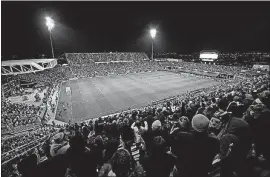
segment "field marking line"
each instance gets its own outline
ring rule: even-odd
[[[71,83],[69,79],[68,84],[69,82],[70,92],[69,96],[70,102],[70,106],[71,120],[73,120],[75,123],[75,118],[74,120],[73,115],[72,102],[72,92]],[[76,84],[77,84],[77,83],[76,82]]]

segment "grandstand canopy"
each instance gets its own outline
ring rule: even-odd
[[[21,74],[39,71],[42,71],[46,69],[52,68],[57,65],[57,60],[55,59],[27,59],[25,60],[14,60],[2,61],[1,66],[1,74],[4,75],[8,75]]]

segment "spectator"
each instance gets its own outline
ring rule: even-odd
[[[19,173],[23,176],[21,177],[36,177],[37,175],[37,156],[34,154],[31,155],[25,158],[20,162],[18,164],[18,169]]]
[[[123,149],[120,149],[116,151],[111,159],[109,164],[105,164],[101,169],[99,175],[101,177],[109,176],[126,177],[142,177],[143,175],[143,170],[141,166],[136,164],[135,163],[133,167],[132,164],[132,158],[130,154],[127,150]]]
[[[200,114],[198,114],[193,117],[191,124],[192,124],[193,131],[189,132],[184,132],[178,133],[176,138],[172,143],[172,147],[173,151],[178,158],[176,166],[180,176],[196,177],[200,177],[207,176],[211,169],[212,162],[215,156],[219,151],[219,144],[218,140],[212,137],[208,136],[207,132],[209,121],[206,117]]]
[[[232,115],[230,115],[230,117],[221,133],[220,138],[221,149],[222,161],[222,167],[221,176],[232,176],[234,171],[239,177],[244,176],[249,176],[251,175],[250,168],[248,165],[247,160],[247,156],[251,147],[252,143],[251,138],[250,129],[247,123],[243,120]],[[229,155],[227,155],[230,147],[230,143],[232,146],[231,151]],[[231,109],[233,109],[231,103]]]
[[[125,112],[91,121],[93,123],[68,125],[65,131],[59,131],[57,136],[53,137],[56,132],[55,127],[46,129],[42,126],[29,133],[2,140],[2,158],[5,162],[13,158],[12,163],[17,163],[19,159],[24,158],[21,154],[32,154],[31,149],[36,146],[44,146],[43,150],[48,159],[37,166],[38,172],[48,176],[58,175],[62,177],[66,168],[77,176],[95,176],[99,170],[99,175],[104,176],[119,174],[125,176],[139,176],[143,174],[138,163],[144,163],[143,158],[148,162],[155,161],[152,165],[146,165],[146,172],[151,175],[155,165],[159,175],[168,176],[173,166],[170,159],[174,156],[167,153],[171,146],[171,152],[177,157],[176,164],[178,175],[194,177],[199,176],[206,176],[211,169],[211,163],[215,155],[220,151],[222,171],[222,175],[229,176],[234,171],[240,176],[248,176],[252,172],[243,169],[250,169],[245,160],[247,153],[251,148],[251,137],[253,138],[258,156],[262,154],[264,158],[269,159],[269,143],[263,138],[269,129],[268,118],[269,111],[266,107],[268,103],[268,78],[264,76],[251,78],[237,77],[230,80],[218,79],[219,84],[208,88],[200,89],[149,105],[145,108]],[[57,66],[52,69],[36,73],[31,73],[14,77],[45,84],[49,82],[54,85],[74,77],[90,77],[134,73],[145,71],[155,71],[169,66],[180,67],[191,72],[186,74],[182,73],[183,77],[190,77],[194,74],[199,75],[204,71],[217,72],[228,74],[240,75],[241,67],[229,67],[218,65],[209,65],[188,62],[178,63],[169,62],[143,61],[145,55],[141,53],[127,53],[111,54],[102,53],[98,54],[67,54],[71,65],[61,67]],[[35,126],[39,119],[35,114],[40,111],[39,107],[22,104],[13,104],[8,100],[2,100],[2,130],[9,132],[16,131],[16,128],[24,128],[28,126]],[[68,150],[56,151],[66,143],[61,141],[64,132],[69,134],[70,141],[66,142]],[[9,176],[14,169],[7,165],[3,169],[4,176]],[[49,89],[44,99],[48,104],[52,104],[49,97],[54,92]],[[19,164],[20,173],[32,175],[28,171],[24,172]],[[166,168],[158,168],[157,160]],[[46,169],[54,171],[54,173],[45,173]],[[220,142],[221,148],[217,139],[212,137],[216,135]],[[59,167],[59,172],[53,167],[54,165]],[[248,123],[241,119],[244,112],[244,118]],[[51,145],[51,137],[55,138]],[[53,157],[49,154],[52,149]],[[121,171],[120,166],[126,167]],[[168,159],[166,163],[161,160]],[[126,166],[128,160],[131,164]],[[168,130],[172,130],[170,136]],[[127,149],[122,151],[121,147]]]
[[[90,151],[85,147],[85,143],[83,137],[79,136],[75,136],[71,138],[70,143],[70,147],[67,151],[67,155],[69,163],[70,168],[73,173],[78,177],[85,177],[92,176],[96,176],[96,170],[98,162],[98,158],[97,160],[96,157],[95,152],[90,150]]]
[[[265,105],[261,104],[257,104],[255,105],[251,105],[244,115],[244,120],[246,120],[250,126],[253,138],[255,143],[256,151],[257,156],[263,155],[269,162],[270,158],[270,144],[268,139],[265,139],[265,135],[268,135],[270,132],[269,125],[270,127],[270,119],[269,121],[270,112],[266,107]]]
[[[144,159],[143,164],[142,162],[145,172],[146,170],[146,177],[150,177],[154,176],[159,177],[169,177],[172,171],[176,161],[176,157],[170,153],[167,153],[167,149],[166,147],[167,145],[165,141],[161,136],[158,136],[153,139],[153,141],[152,150],[150,155]]]

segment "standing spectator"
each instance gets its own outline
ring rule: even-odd
[[[70,167],[72,172],[78,177],[83,177],[96,176],[97,161],[96,157],[95,152],[90,150],[90,152],[85,146],[85,142],[83,138],[83,137],[77,135],[77,136],[72,137],[70,140],[70,147],[67,151],[67,155]]]
[[[38,160],[36,155],[34,154],[31,155],[23,159],[22,161],[18,163],[18,169],[19,173],[23,176],[21,177],[36,177],[38,176],[37,169],[37,162],[38,164],[37,160]]]
[[[217,139],[209,136],[207,132],[209,122],[208,118],[200,114],[196,114],[192,119],[191,123],[193,130],[192,132],[188,132],[178,133],[177,139],[172,142],[172,148],[180,148],[176,152],[178,159],[176,166],[180,177],[207,177],[211,169],[212,163],[215,156],[219,151],[219,143]]]
[[[261,104],[257,104],[255,105],[251,105],[244,115],[244,120],[246,120],[250,126],[253,138],[255,143],[255,147],[257,156],[259,156],[263,153],[264,158],[270,161],[270,145],[269,138],[264,137],[270,134],[270,112],[266,107],[265,105]]]
[[[165,142],[168,138],[168,136],[163,130],[161,122],[159,120],[155,120],[152,124],[152,131],[147,132],[144,137],[145,139],[147,149],[148,153],[151,153],[151,151],[153,144],[152,145],[154,137],[158,136],[162,136],[165,140]]]
[[[101,169],[99,173],[99,177],[143,177],[143,170],[141,166],[137,164],[132,165],[132,158],[130,153],[125,149],[120,149],[116,151],[113,156],[110,160],[110,163],[104,164]]]
[[[164,139],[160,136],[158,136],[153,139],[151,154],[143,160],[143,167],[146,172],[146,177],[154,177],[152,176],[159,177],[169,177],[171,173],[176,162],[176,157],[170,153],[167,152],[166,143]]]
[[[232,116],[235,114],[232,114],[227,122],[224,128],[221,132],[219,136],[220,138],[221,150],[222,160],[221,165],[222,163],[221,177],[229,177],[233,176],[233,172],[234,172],[240,177],[247,177],[251,175],[250,168],[248,165],[247,160],[247,156],[252,144],[250,130],[249,125],[243,120],[239,118]],[[229,109],[233,110],[234,111],[236,105],[233,106],[234,103],[232,103]],[[230,154],[228,156],[228,154],[229,148],[230,150]],[[230,149],[231,144],[232,144],[232,148]]]

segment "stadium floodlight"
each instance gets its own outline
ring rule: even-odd
[[[153,39],[154,39],[156,35],[156,31],[157,33],[156,29],[152,29],[150,30],[150,34],[152,38]]]
[[[53,28],[55,24],[53,19],[49,17],[46,17],[46,27],[47,25],[49,32],[50,30],[50,33]]]
[[[53,48],[52,37],[51,33],[53,28],[54,28],[55,24],[53,19],[50,17],[45,17],[46,21],[46,25],[49,31],[50,35],[50,39],[52,54],[53,59],[54,57],[54,52]]]
[[[156,29],[150,29],[150,34],[152,38],[152,57],[151,57],[153,61],[153,43],[155,36],[156,38],[156,33],[157,33]]]

